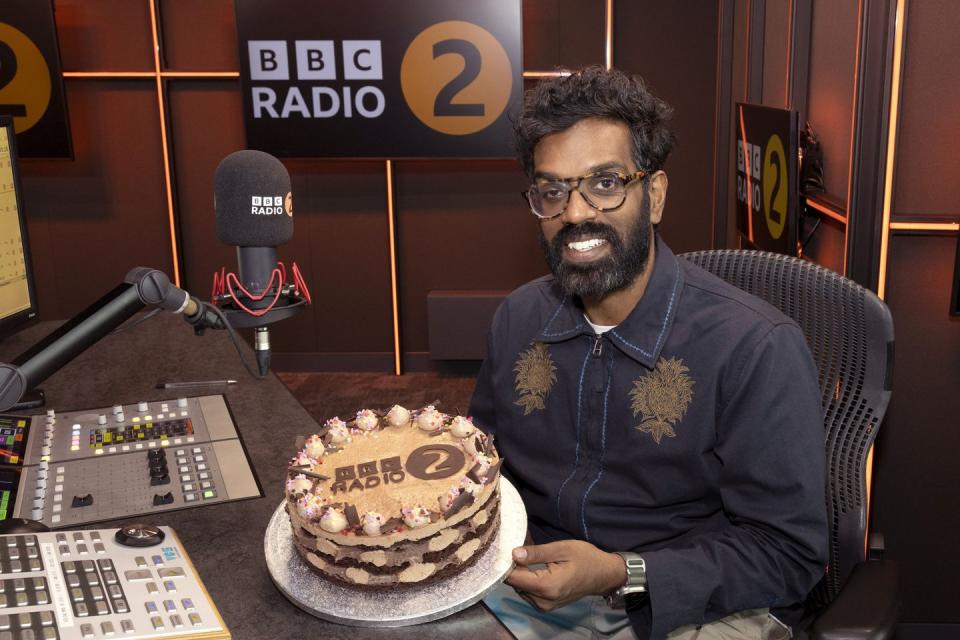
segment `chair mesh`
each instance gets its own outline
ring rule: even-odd
[[[683,254],[684,258],[739,288],[768,302],[796,321],[804,333],[818,368],[825,430],[827,480],[826,495],[830,531],[828,572],[812,598],[824,605],[835,597],[855,565],[865,559],[866,512],[866,460],[889,400],[893,337],[892,319],[886,305],[871,292],[854,282],[818,265],[780,254],[742,250],[714,250]]]

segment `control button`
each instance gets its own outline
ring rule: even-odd
[[[68,587],[73,588],[80,587],[81,583],[80,577],[76,573],[66,574],[66,580]]]
[[[98,560],[98,563],[101,569],[105,571],[114,571],[114,565],[111,559],[107,558],[107,559]]]
[[[194,487],[193,483],[184,483],[182,487],[182,490],[186,492],[193,491]]]
[[[137,406],[137,410],[141,413],[145,413],[148,409],[148,403],[144,401],[140,401]]]
[[[155,594],[159,592],[159,586],[154,582],[148,582],[146,585],[147,592],[150,594]]]
[[[77,569],[74,561],[66,561],[61,564],[65,573],[69,574],[76,573]]]
[[[102,539],[100,533],[97,531],[91,531],[90,533],[89,531],[89,536],[90,540],[97,541],[101,540]]]
[[[191,613],[187,615],[192,626],[199,626],[203,623],[198,613]]]
[[[13,584],[15,592],[21,592],[25,591],[26,587],[26,581],[22,578],[16,578],[13,580]]]
[[[97,601],[105,599],[105,594],[102,588],[98,586],[91,586],[90,590],[92,598]]]
[[[212,482],[208,481],[201,481],[200,486],[201,489],[209,489],[213,487]]]
[[[94,630],[92,625],[88,623],[80,624],[80,630],[82,638],[90,638],[94,636]]]
[[[113,623],[109,621],[101,622],[101,629],[102,633],[106,636],[112,636],[115,632],[114,628]]]
[[[155,601],[145,601],[145,608],[148,614],[154,613],[158,613],[158,607]]]
[[[128,582],[138,582],[151,580],[152,576],[150,570],[140,569],[138,570],[126,570],[123,575]]]
[[[50,601],[48,592],[45,590],[39,590],[35,592],[35,596],[37,601],[36,604],[40,605],[44,605],[49,604]]]
[[[151,558],[153,564],[157,566],[163,566],[163,560],[162,556],[158,555],[153,555]]]
[[[94,545],[94,549],[97,554],[101,554],[105,553],[105,546],[100,542],[95,542]]]
[[[6,595],[2,593],[0,593],[0,608],[6,608],[8,605],[8,599]],[[2,616],[7,618],[9,617],[7,616]]]
[[[205,462],[206,458],[202,455],[195,455],[194,457],[194,461],[198,463],[203,462]]]
[[[58,543],[63,543],[67,542],[67,539],[66,534],[62,533],[57,533],[56,535],[55,533],[55,538]]]
[[[14,573],[18,573],[22,571],[22,564],[20,560],[10,560],[10,571]]]
[[[78,544],[77,547],[77,552],[82,555],[86,555],[88,552],[88,548],[86,544]]]
[[[79,566],[85,573],[96,573],[96,567],[94,561],[90,560],[82,560],[77,562]]]
[[[110,613],[109,607],[104,600],[95,602],[96,615],[105,615]]]
[[[204,463],[200,463],[196,465],[196,467],[198,472],[206,471],[209,467]]]
[[[82,588],[76,587],[78,588],[70,588],[70,595],[71,599],[75,602],[84,602],[84,594]]]
[[[20,557],[20,551],[15,546],[14,548],[10,548],[8,552],[10,560],[11,559],[19,559]]]
[[[165,568],[158,569],[158,574],[160,578],[168,578],[185,577],[185,572],[183,568],[179,567],[171,567]]]
[[[85,617],[89,615],[89,611],[87,605],[83,602],[78,602],[74,604],[75,610],[78,617]]]
[[[26,606],[30,603],[27,596],[26,593],[15,593],[16,606],[19,607]]]
[[[115,405],[112,410],[114,414],[117,414],[122,413],[123,409],[124,408],[120,405]]]
[[[185,502],[192,502],[197,500],[197,495],[194,493],[188,493],[184,495],[184,498]]]
[[[126,634],[134,633],[135,629],[132,621],[128,619],[124,619],[120,621],[122,631]]]
[[[191,598],[182,598],[181,602],[183,609],[187,611],[195,611],[195,606]]]
[[[110,584],[107,589],[109,594],[112,599],[123,598],[123,592],[119,585],[115,584]]]
[[[140,568],[148,566],[148,564],[144,556],[137,556],[133,559],[137,567]]]
[[[87,494],[83,496],[74,496],[72,502],[72,507],[77,508],[91,506],[93,503],[93,498],[92,494]]]
[[[187,476],[182,475],[187,473],[190,471],[190,467],[185,465],[183,465],[178,468],[179,473],[181,474],[182,478]]]
[[[40,571],[42,568],[42,564],[38,558],[33,558],[28,560],[29,571]]]
[[[171,615],[170,618],[171,625],[175,628],[179,628],[183,626],[182,618],[178,615]]]
[[[125,421],[125,416],[123,412],[121,411],[121,412],[116,414],[115,416],[115,420],[117,423],[121,423]]]
[[[162,618],[158,616],[153,616],[155,617],[151,617],[151,623],[154,629],[157,630],[164,629],[164,626]]]
[[[206,490],[203,492],[203,496],[204,500],[211,499],[218,497],[215,490],[209,489],[210,490]]]
[[[127,603],[124,599],[117,599],[113,601],[114,609],[116,613],[125,613],[129,612],[129,607]]]
[[[198,478],[201,480],[207,480],[211,479],[211,476],[209,472],[202,472],[198,474]]]
[[[186,397],[182,397],[177,400],[177,406],[180,408],[185,408],[188,406],[188,402]]]
[[[163,603],[165,611],[169,613],[176,611],[176,604],[171,600],[164,600]]]
[[[179,458],[178,456],[176,461],[178,465],[185,465],[188,463],[188,459],[186,457],[180,456]]]
[[[164,473],[158,476],[154,476],[151,472],[151,477],[150,486],[156,486],[165,485],[170,483],[170,478],[168,474]]]
[[[71,555],[70,547],[64,544],[58,547],[58,551],[60,555],[66,557]]]
[[[100,425],[104,425],[107,423],[107,419],[105,414],[100,414],[97,419],[97,423]]]
[[[118,583],[117,575],[114,571],[104,570],[103,575],[105,584],[110,585],[114,585]]]
[[[45,627],[53,625],[54,621],[54,616],[52,611],[48,610],[44,610],[39,612],[39,617],[41,625]]]
[[[171,580],[167,580],[163,582],[165,590],[170,593],[174,593],[177,591],[175,583]]]

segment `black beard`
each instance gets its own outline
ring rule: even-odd
[[[651,228],[648,204],[645,197],[640,213],[624,239],[610,226],[593,221],[564,226],[549,244],[544,236],[541,228],[539,239],[549,267],[565,294],[590,299],[598,299],[608,294],[628,287],[644,272],[650,251]],[[572,264],[562,259],[564,245],[585,236],[606,240],[611,246],[610,256],[586,265]]]

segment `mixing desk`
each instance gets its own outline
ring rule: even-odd
[[[261,491],[223,395],[213,395],[58,413],[52,410],[37,416],[0,416],[0,519],[13,516],[37,520],[53,528],[73,527],[88,523],[261,496]]]
[[[14,534],[0,536],[0,636],[1,640],[124,638],[180,638],[184,637],[229,638],[229,633],[178,538],[171,528],[133,525],[119,529]]]

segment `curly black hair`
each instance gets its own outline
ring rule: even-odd
[[[543,81],[525,94],[522,111],[514,122],[514,146],[523,169],[532,180],[534,149],[543,137],[549,134],[565,130],[582,119],[596,117],[622,121],[631,129],[633,140],[633,155],[637,167],[651,173],[662,168],[674,145],[675,135],[665,126],[672,113],[672,108],[648,90],[643,80],[637,76],[632,77],[618,70],[608,70],[600,66],[589,66],[567,75]]]

